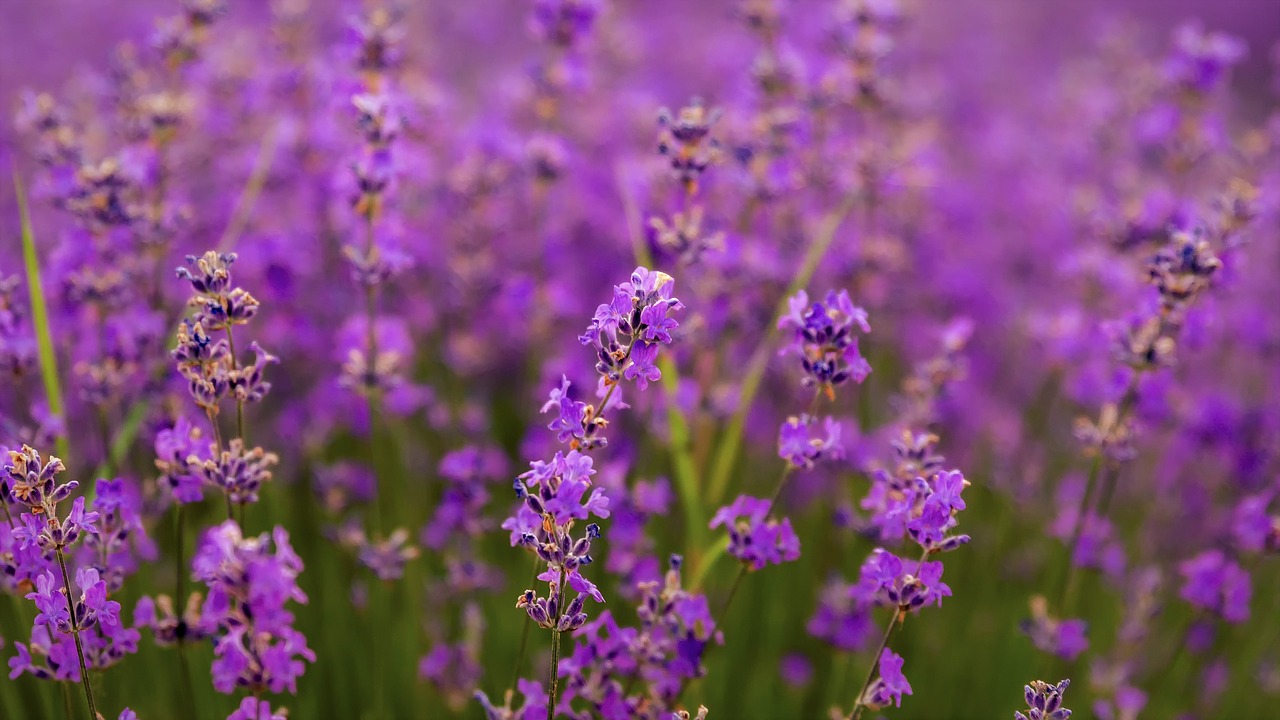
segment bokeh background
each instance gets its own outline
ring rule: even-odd
[[[414,266],[381,292],[379,339],[404,351],[403,387],[371,431],[363,400],[339,385],[346,353],[364,334],[362,296],[340,254],[363,231],[350,211],[348,167],[361,150],[349,97],[362,89],[347,26],[376,2],[231,2],[198,63],[178,81],[195,99],[170,156],[169,199],[190,217],[151,261],[168,276],[185,254],[214,248],[235,223],[236,280],[264,303],[248,335],[280,357],[270,398],[249,410],[253,439],[282,459],[246,522],[256,533],[282,525],[305,564],[297,623],[316,654],[293,694],[270,698],[296,718],[483,717],[474,689],[498,700],[510,683],[526,622],[513,600],[528,585],[529,559],[497,525],[512,510],[511,478],[555,449],[538,409],[563,373],[580,388],[594,384],[592,353],[576,341],[597,305],[643,261],[672,274],[686,306],[665,383],[633,391],[597,459],[601,482],[634,517],[607,521],[593,570],[615,618],[633,624],[636,580],[655,576],[669,553],[685,555],[714,609],[729,597],[739,566],[712,548],[723,532],[705,530],[715,507],[741,491],[767,497],[782,465],[775,451],[778,424],[810,403],[794,356],[774,355],[776,309],[845,196],[863,199],[876,181],[878,205],[842,215],[831,248],[804,283],[813,297],[843,287],[869,312],[873,331],[860,341],[873,373],[822,409],[842,422],[844,458],[793,478],[776,511],[791,518],[804,550],[799,560],[748,574],[682,706],[707,705],[712,718],[825,717],[829,707],[851,708],[886,616],[878,611],[853,647],[835,648],[812,625],[877,544],[861,504],[903,427],[937,432],[939,452],[972,482],[959,526],[973,542],[944,558],[952,598],[909,619],[893,640],[914,692],[884,716],[906,718],[1012,717],[1028,680],[1072,678],[1067,704],[1081,717],[1127,717],[1114,705],[1119,685],[1146,693],[1140,717],[1271,718],[1280,690],[1277,560],[1236,542],[1240,501],[1274,494],[1280,467],[1280,236],[1276,50],[1280,11],[1268,0],[905,0],[882,71],[896,110],[891,123],[865,123],[859,109],[832,111],[825,135],[817,130],[825,74],[842,61],[829,42],[838,1],[780,0],[783,45],[801,67],[784,104],[799,116],[781,150],[771,149],[753,64],[763,51],[736,1],[605,0],[592,30],[571,55],[572,79],[551,93],[529,79],[561,59],[529,30],[530,1],[406,2],[396,88],[407,114],[395,189],[376,241],[406,254]],[[88,483],[112,443],[123,442],[118,471],[145,498],[142,526],[157,546],[115,594],[129,618],[138,600],[175,587],[173,509],[156,483],[155,436],[181,415],[198,419],[164,350],[189,287],[174,279],[138,301],[164,313],[103,319],[93,303],[63,291],[78,272],[130,267],[130,239],[88,240],[64,210],[29,129],[0,122],[0,278],[24,275],[11,164],[28,187],[64,390],[72,477]],[[1151,309],[1145,266],[1169,227],[1208,222],[1229,192],[1246,195],[1251,223],[1215,248],[1225,267],[1179,338],[1176,365],[1147,375],[1134,412],[1138,435],[1104,522],[1088,534],[1073,616],[1088,621],[1089,650],[1071,660],[1036,647],[1026,631],[1038,595],[1054,596],[1067,573],[1069,524],[1091,464],[1073,430],[1120,396],[1113,324]],[[98,160],[131,145],[114,116],[112,60],[122,42],[145,50],[154,24],[180,8],[170,1],[0,0],[0,105],[13,117],[30,91],[60,98]],[[725,151],[707,171],[698,200],[725,247],[692,264],[640,229],[643,219],[668,216],[680,200],[657,146],[659,108],[687,106],[695,96],[721,112],[713,131]],[[143,718],[225,718],[245,694],[219,695],[208,682],[212,646],[189,647],[197,712],[187,713],[174,649],[157,647],[145,629],[137,651],[95,678],[106,717],[129,705]],[[1183,166],[1156,125],[1174,30],[1191,20],[1241,40],[1249,50],[1203,97],[1204,146]],[[1236,557],[1252,578],[1249,619],[1230,623],[1184,601],[1179,563],[1214,548]],[[465,511],[483,530],[433,547],[419,536],[448,500],[442,459],[467,446],[493,454],[483,502]],[[421,552],[393,582],[375,578],[347,534],[382,504],[380,531],[402,526]],[[18,447],[41,412],[39,370],[29,367],[0,390],[0,446]],[[3,717],[59,717],[61,688],[26,675],[0,682]],[[140,357],[103,398],[85,392],[85,367],[119,353],[120,337],[135,337]],[[33,607],[9,587],[0,615],[4,657],[29,634]],[[738,411],[747,422],[724,494],[710,484]],[[743,411],[743,368],[762,345],[770,359],[753,406]],[[212,495],[187,515],[186,553],[223,511]],[[522,675],[545,682],[550,639],[535,628]],[[920,411],[912,389],[942,373],[945,387]],[[647,510],[636,488],[666,487],[662,511]],[[547,142],[560,149],[553,181],[538,174]],[[690,459],[696,507],[678,484],[682,456]],[[284,50],[274,41],[287,16],[297,42]],[[453,653],[424,674],[419,663],[441,646]],[[762,181],[747,158],[766,155],[773,164]],[[869,161],[887,163],[874,183],[859,170]],[[551,115],[537,110],[541,91],[553,96]],[[13,296],[25,315],[26,281]],[[244,188],[262,183],[246,211]],[[360,483],[377,477],[377,500]]]

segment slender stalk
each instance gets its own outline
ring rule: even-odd
[[[880,658],[886,648],[895,628],[905,622],[905,615],[900,609],[896,608],[885,630],[879,647],[871,660],[870,665],[857,695],[854,706],[849,715],[847,720],[858,720],[865,708],[863,700],[865,694],[874,679]],[[926,547],[922,553],[915,573],[918,577],[929,554],[929,551]]]
[[[856,720],[860,718],[865,707],[863,700],[866,691],[874,679],[880,657],[886,649],[893,632],[899,624],[900,611],[896,610],[885,630],[878,648],[873,656],[867,672],[858,692],[854,707],[849,716],[849,720]]]
[[[74,715],[71,697],[70,682],[58,682],[61,687],[63,699],[65,716],[66,716],[67,720],[72,720]]]
[[[526,652],[532,619],[526,614],[523,625],[520,644],[516,660],[513,667],[512,678],[509,685],[508,693],[513,693],[519,680],[524,657]],[[533,577],[530,581],[531,586],[536,581],[541,562],[535,555],[534,560],[532,573]]]
[[[554,720],[558,699],[558,669],[560,657],[561,632],[558,628],[553,630],[552,656],[551,661],[550,676],[548,684],[548,692],[549,698],[547,710],[547,720]],[[561,572],[558,583],[559,587],[557,595],[559,602],[557,612],[563,609],[563,591],[566,572]],[[554,617],[552,621],[558,623],[559,617]]]
[[[174,601],[178,609],[185,606],[185,504],[177,503],[175,522],[176,527],[175,586],[175,594]],[[186,704],[188,717],[195,717],[195,699],[185,645],[185,633],[178,633],[177,643],[182,683],[183,699]]]
[[[3,507],[5,518],[11,530],[16,526],[9,508],[7,499],[9,494],[9,489],[7,481],[0,484],[0,507]]]
[[[778,332],[775,326],[762,339],[749,359],[743,376],[739,403],[715,455],[707,495],[710,504],[714,506],[724,495],[741,447],[747,418],[763,379],[769,360],[773,357],[772,342]],[[787,299],[808,284],[842,224],[856,204],[857,196],[852,194],[822,218],[809,248],[778,306],[775,316],[785,314]]]
[[[236,403],[236,436],[243,442],[245,438],[244,405],[243,399],[237,398]],[[228,342],[231,365],[232,372],[238,370],[238,358],[231,324],[227,324],[225,331]]]
[[[79,628],[75,610],[75,606],[72,600],[72,592],[63,550],[60,546],[56,552],[64,581],[64,585],[68,607],[70,614],[71,630],[76,647],[81,679],[85,693],[91,719],[96,719],[98,716],[85,660],[82,642],[79,636]]]
[[[1067,574],[1059,596],[1058,607],[1063,614],[1069,613],[1078,587],[1078,570],[1073,558],[1077,549],[1090,513],[1093,507],[1093,502],[1097,489],[1099,474],[1105,461],[1101,448],[1090,469],[1084,495],[1082,496],[1067,549]],[[1131,377],[1116,411],[1115,427],[1119,428],[1124,423],[1137,400],[1137,389],[1140,373],[1136,370]],[[1107,479],[1108,489],[1104,492],[1108,504],[1119,472],[1108,467]]]
[[[14,188],[19,212],[24,266],[29,295],[31,319],[37,342],[37,354],[49,412],[55,417],[65,421],[63,402],[56,355],[53,343],[48,310],[42,283],[39,256],[36,248],[34,232],[31,223],[23,183],[15,165],[13,169]],[[71,465],[68,437],[65,430],[56,435],[55,442],[58,455],[66,464]]]

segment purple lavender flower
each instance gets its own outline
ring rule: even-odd
[[[876,548],[860,568],[859,592],[883,605],[895,608],[902,612],[913,612],[929,604],[941,606],[942,598],[952,596],[951,588],[941,581],[944,563],[933,561],[918,562],[914,571],[908,569],[907,562],[883,548]]]
[[[1179,571],[1185,581],[1179,595],[1193,606],[1212,612],[1231,623],[1246,622],[1250,616],[1251,584],[1249,573],[1220,550],[1207,550],[1179,565]]]
[[[711,520],[709,527],[714,529],[723,525],[729,532],[729,554],[757,571],[769,564],[779,564],[796,560],[800,554],[799,539],[793,530],[789,518],[779,521],[767,518],[773,504],[769,500],[741,495],[728,505],[720,508]]]
[[[1190,91],[1208,93],[1221,83],[1229,69],[1243,59],[1247,50],[1245,43],[1239,39],[1223,33],[1207,32],[1200,23],[1192,21],[1179,25],[1174,34],[1175,53],[1167,60],[1165,71],[1169,79]]]
[[[841,445],[841,429],[838,421],[831,417],[824,418],[822,425],[822,432],[816,437],[811,436],[810,428],[817,425],[817,419],[808,415],[791,416],[779,428],[778,455],[795,468],[811,468],[818,462],[824,459],[839,459],[843,457],[843,449]]]
[[[257,502],[259,489],[272,478],[271,468],[278,463],[278,456],[259,447],[247,449],[243,439],[235,438],[214,458],[203,461],[199,470],[204,483],[219,490],[227,496],[230,502],[238,504]]]
[[[904,659],[886,647],[881,654],[879,660],[879,677],[868,686],[861,700],[862,704],[873,710],[878,710],[891,704],[901,708],[902,695],[912,695],[912,688],[902,672]]]
[[[193,576],[209,585],[209,593],[203,605],[201,624],[219,627],[222,633],[215,644],[215,659],[212,667],[214,688],[228,694],[238,687],[275,692],[296,692],[296,680],[305,670],[304,661],[314,662],[316,655],[307,647],[304,636],[292,627],[293,615],[286,607],[289,601],[304,603],[308,600],[295,581],[302,568],[302,561],[293,551],[285,531],[277,526],[269,540],[267,535],[245,538],[232,520],[208,530],[193,562]]]
[[[287,715],[282,711],[272,710],[270,702],[252,697],[245,697],[237,708],[228,716],[227,720],[287,720]]]
[[[1024,687],[1024,699],[1029,709],[1027,713],[1015,711],[1015,720],[1066,720],[1071,716],[1072,711],[1062,707],[1064,693],[1070,684],[1070,680],[1064,680],[1056,685],[1037,680]]]
[[[870,332],[866,311],[853,305],[847,291],[829,292],[824,302],[810,302],[807,293],[802,290],[789,300],[789,312],[778,320],[778,329],[793,330],[792,342],[783,352],[793,352],[800,355],[805,373],[804,385],[817,387],[830,398],[834,398],[835,388],[849,380],[860,384],[871,371],[870,365],[859,353],[855,328],[865,334]]]
[[[579,339],[581,343],[595,347],[598,360],[595,368],[608,384],[614,384],[623,378],[635,381],[642,391],[649,382],[658,380],[661,374],[655,363],[659,345],[672,342],[671,332],[679,325],[666,314],[684,307],[672,294],[675,280],[667,274],[637,267],[628,282],[615,286],[613,301],[598,307],[590,325]]]
[[[1087,623],[1079,619],[1059,619],[1049,614],[1047,600],[1041,596],[1036,596],[1030,601],[1031,617],[1021,623],[1021,629],[1038,649],[1069,661],[1073,660],[1088,649]]]

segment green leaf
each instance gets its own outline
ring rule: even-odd
[[[16,197],[20,218],[25,274],[30,297],[31,317],[38,344],[38,358],[48,406],[51,414],[63,420],[64,429],[56,438],[56,451],[66,464],[70,465],[68,441],[65,426],[65,417],[56,356],[51,334],[46,300],[41,279],[39,262],[24,189],[19,173],[14,166],[13,174]]]

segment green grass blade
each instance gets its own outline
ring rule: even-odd
[[[69,449],[65,425],[66,421],[56,357],[50,329],[48,311],[40,273],[40,267],[24,189],[19,173],[15,167],[12,171],[20,220],[25,273],[29,292],[32,323],[37,338],[39,363],[49,410],[55,416],[61,419],[64,425],[63,431],[56,437],[56,451],[66,464],[70,465]]]

